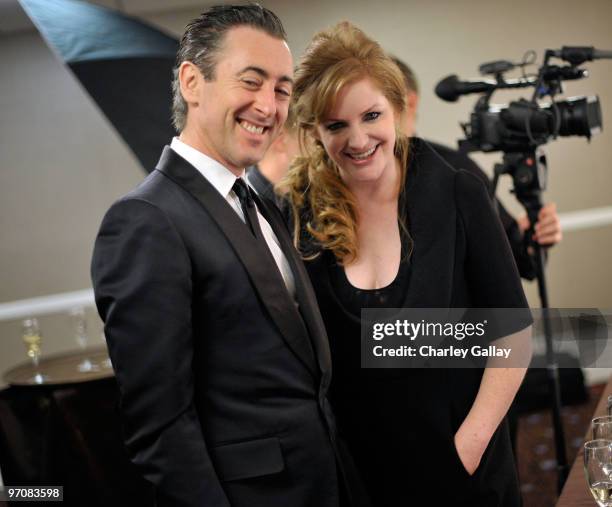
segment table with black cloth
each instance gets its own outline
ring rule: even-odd
[[[132,467],[124,448],[118,408],[118,388],[111,370],[79,373],[75,366],[85,358],[109,358],[104,348],[57,355],[41,360],[39,371],[48,376],[41,385],[28,380],[33,374],[32,366],[26,363],[5,373],[5,381],[15,384],[0,391],[0,467],[5,485],[33,486],[44,485],[64,487],[64,505],[93,507],[114,505],[153,506],[153,496],[149,486]]]

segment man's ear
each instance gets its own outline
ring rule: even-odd
[[[417,93],[413,91],[409,91],[406,96],[406,109],[409,116],[412,117],[416,116],[417,108],[418,110],[419,97]]]
[[[199,97],[199,89],[203,80],[203,77],[199,69],[191,62],[185,61],[180,64],[178,72],[181,93],[185,102],[195,104],[197,104]]]

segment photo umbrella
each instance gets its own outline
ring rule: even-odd
[[[111,9],[75,0],[19,0],[22,6],[54,53],[67,65],[139,160],[147,173],[154,169],[164,145],[168,144],[175,133],[171,120],[172,95],[171,90],[172,70],[178,45],[177,39],[141,21]]]

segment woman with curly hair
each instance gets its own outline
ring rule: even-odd
[[[329,336],[333,363],[331,398],[340,431],[352,453],[374,506],[414,505],[519,506],[520,496],[505,416],[524,375],[524,368],[446,369],[360,369],[360,325],[362,308],[523,308],[527,305],[512,255],[483,183],[468,173],[452,169],[422,140],[401,136],[398,126],[405,103],[405,91],[401,73],[377,43],[347,21],[315,35],[296,71],[293,105],[305,154],[296,160],[278,190],[287,194],[296,246],[300,249],[313,282]],[[525,331],[531,322],[523,320],[511,332]]]

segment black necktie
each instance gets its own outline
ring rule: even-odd
[[[258,239],[264,240],[257,214],[257,210],[253,198],[247,185],[241,178],[237,178],[232,188],[232,189],[239,198],[246,222],[254,236]]]

